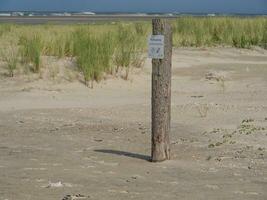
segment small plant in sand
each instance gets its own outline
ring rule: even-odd
[[[195,104],[196,106],[197,111],[201,118],[206,118],[208,114],[209,108],[208,104],[197,103]]]
[[[217,82],[221,88],[224,94],[226,88],[225,83],[225,77],[223,76],[218,76],[217,78]]]
[[[49,67],[49,74],[53,81],[55,81],[57,77],[58,73],[59,75],[60,70],[58,66],[56,65],[57,66],[53,66]]]
[[[226,87],[225,83],[226,79],[225,75],[219,72],[209,72],[205,75],[205,79],[211,81],[216,81],[216,82],[220,87],[222,90],[224,94]]]
[[[41,39],[40,35],[36,34],[32,35],[34,36],[21,36],[20,38],[21,52],[22,62],[24,63],[33,64],[33,66],[32,71],[35,73],[39,73],[40,71],[41,56],[42,46]]]
[[[10,78],[14,76],[14,71],[16,68],[19,60],[19,56],[17,47],[13,44],[8,44],[5,49],[0,52],[1,53],[1,57],[4,62],[6,62]]]
[[[266,128],[265,127],[257,126],[254,124],[253,125],[254,120],[252,119],[247,119],[243,120],[241,124],[235,132],[240,133],[238,134],[242,134],[249,135],[257,132],[261,132],[266,130]]]

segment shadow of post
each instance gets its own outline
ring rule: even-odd
[[[106,149],[100,149],[96,150],[93,151],[103,153],[109,154],[113,154],[116,155],[129,157],[143,160],[150,161],[151,161],[151,157],[150,156],[134,153],[127,152],[123,151],[114,150]]]

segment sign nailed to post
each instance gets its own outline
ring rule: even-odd
[[[163,59],[164,57],[164,35],[151,35],[148,40],[149,49],[148,52],[148,57],[154,59]]]

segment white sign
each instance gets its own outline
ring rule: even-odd
[[[164,57],[164,35],[151,35],[148,39],[148,44],[149,48],[148,49],[148,57],[154,59],[163,59]]]

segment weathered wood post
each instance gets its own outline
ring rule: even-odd
[[[152,154],[152,162],[159,162],[170,159],[170,141],[169,137],[170,131],[171,109],[171,79],[172,57],[172,31],[170,23],[166,20],[157,19],[153,19],[152,23],[153,25],[153,35],[164,35],[164,50],[162,59],[152,59]]]

